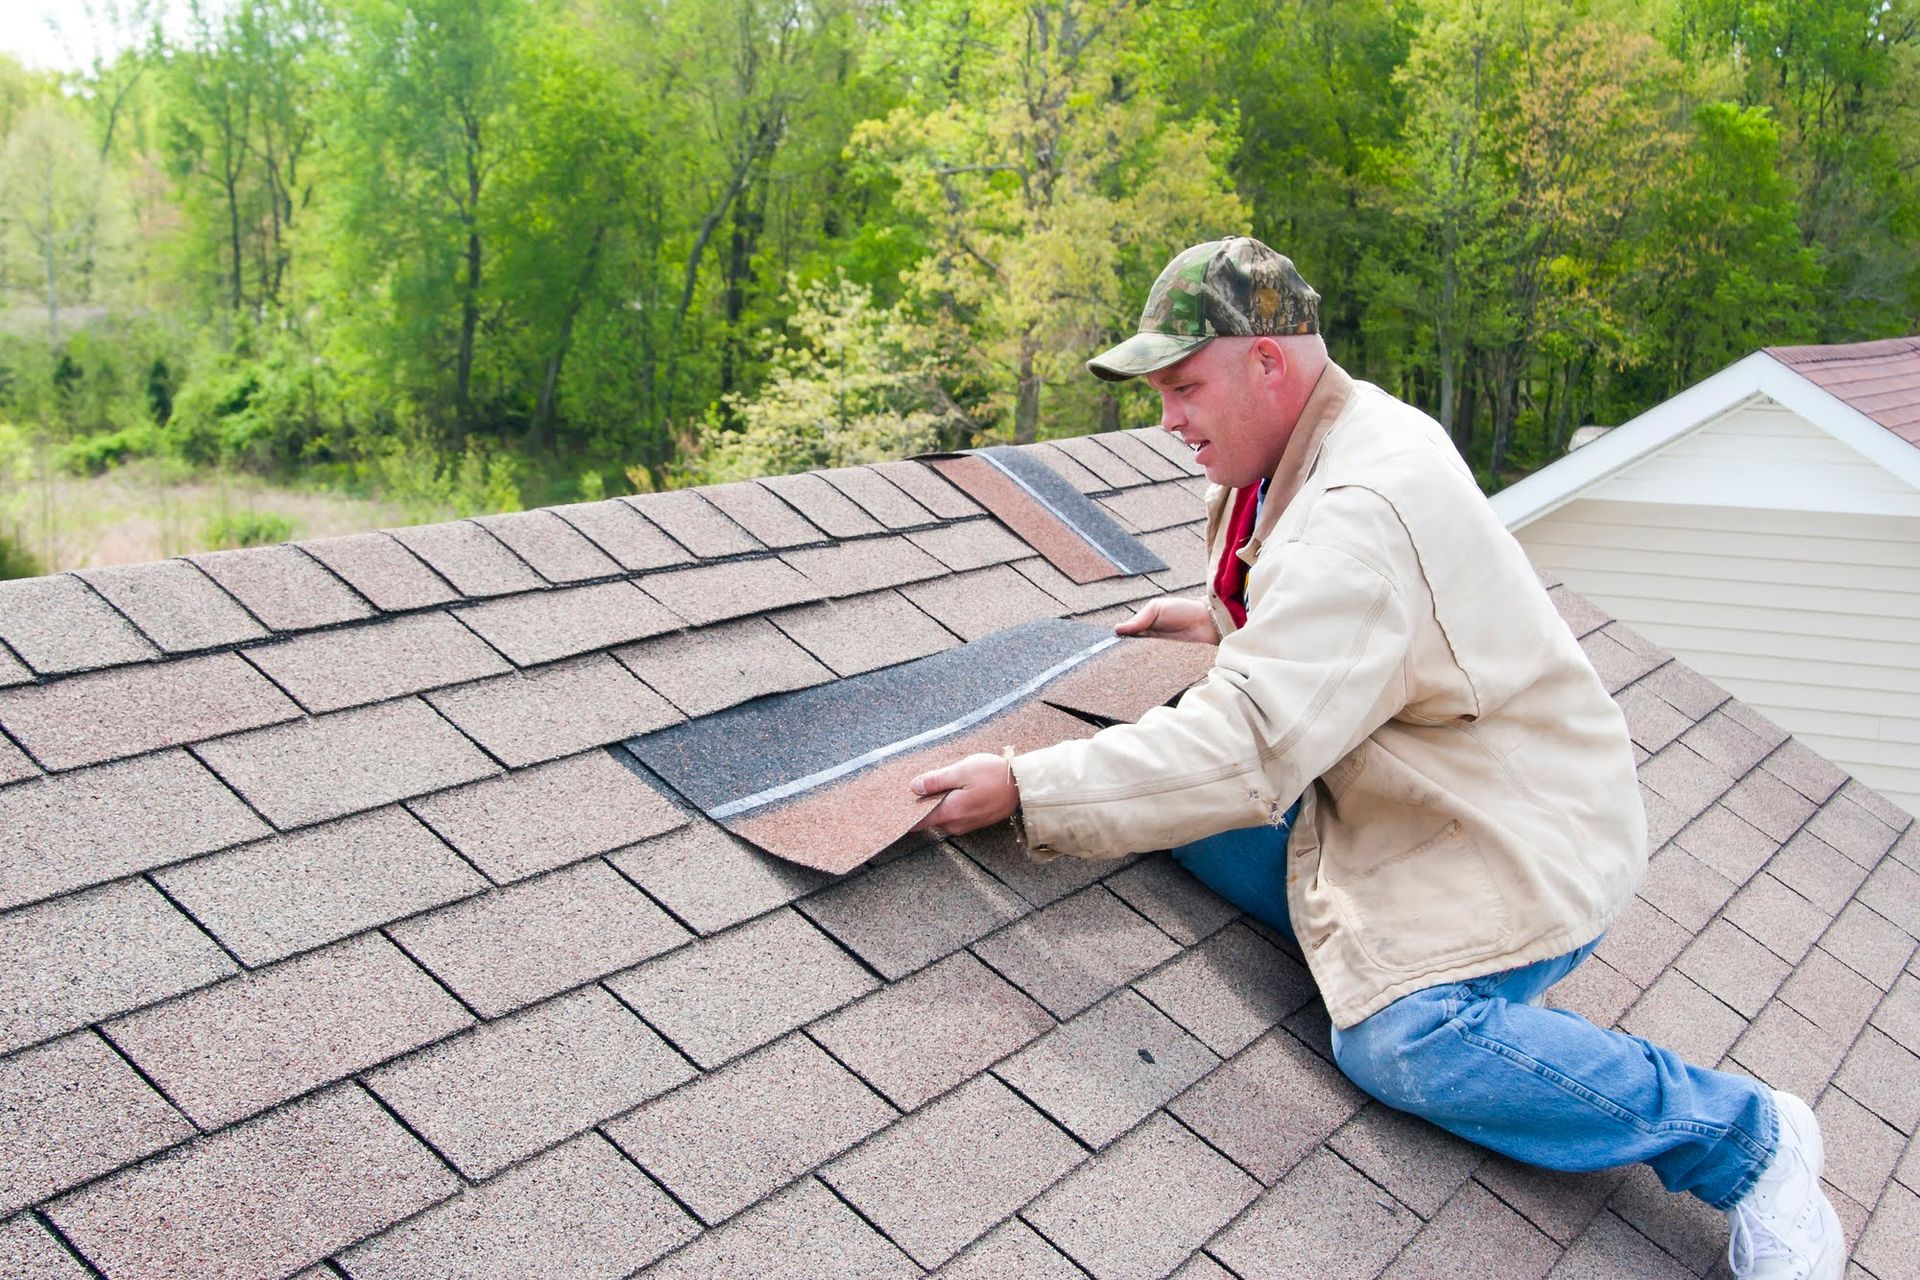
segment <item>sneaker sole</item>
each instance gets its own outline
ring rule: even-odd
[[[1824,1140],[1815,1114],[1803,1100],[1792,1094],[1775,1091],[1774,1100],[1780,1125],[1791,1126],[1817,1184],[1824,1167]],[[1813,1262],[1810,1280],[1842,1280],[1846,1251],[1844,1231],[1829,1198],[1821,1189],[1819,1208],[1822,1218],[1827,1246]]]

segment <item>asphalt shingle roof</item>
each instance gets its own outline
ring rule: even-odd
[[[1112,618],[1136,600],[1202,580],[1201,501],[1185,451],[1145,431],[1032,446],[1031,452],[1167,561],[1167,571],[1076,586],[923,464],[897,463],[0,585],[0,1275],[33,1277],[746,1276],[1463,1276],[1706,1276],[1723,1248],[1721,1216],[1664,1193],[1645,1170],[1574,1176],[1522,1168],[1370,1102],[1331,1065],[1327,1021],[1298,955],[1156,855],[1104,863],[1027,861],[1003,829],[896,849],[840,880],[767,857],[697,815],[616,744],[747,699],[900,663],[1035,617]],[[1626,712],[1637,746],[1655,856],[1645,885],[1594,957],[1554,992],[1559,1003],[1808,1096],[1827,1127],[1829,1186],[1855,1248],[1852,1277],[1912,1278],[1920,1204],[1920,825],[1628,629],[1556,586],[1561,611]]]

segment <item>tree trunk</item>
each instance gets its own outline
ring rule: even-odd
[[[578,314],[584,306],[597,266],[597,262],[607,229],[604,223],[596,231],[585,258],[579,281],[563,317],[555,347],[547,361],[542,388],[527,441],[530,447],[541,448],[548,443],[554,418],[558,383],[564,361],[570,347],[571,332]]]
[[[1015,420],[1014,444],[1032,443],[1037,440],[1040,382],[1033,368],[1037,345],[1030,331],[1021,336]]]
[[[464,445],[467,434],[473,427],[473,411],[471,397],[471,378],[479,310],[478,293],[482,263],[482,243],[478,230],[469,230],[465,258],[466,278],[463,284],[462,317],[457,359],[456,384],[457,445]]]

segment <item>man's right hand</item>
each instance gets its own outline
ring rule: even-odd
[[[1126,636],[1141,635],[1186,642],[1218,644],[1220,634],[1205,605],[1198,600],[1176,597],[1163,597],[1148,602],[1131,618],[1114,626],[1116,634]]]

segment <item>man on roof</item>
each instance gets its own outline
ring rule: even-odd
[[[959,833],[1018,815],[1034,854],[1103,858],[1162,848],[1231,903],[1296,940],[1329,1010],[1336,1063],[1366,1093],[1521,1162],[1578,1172],[1646,1162],[1670,1191],[1690,1193],[1728,1214],[1735,1276],[1838,1280],[1846,1245],[1819,1181],[1823,1139],[1806,1103],[1748,1078],[1689,1065],[1672,1051],[1543,1004],[1544,993],[1586,958],[1633,893],[1647,862],[1645,822],[1625,720],[1437,422],[1331,362],[1319,331],[1319,299],[1288,259],[1253,238],[1232,238],[1187,248],[1155,280],[1135,335],[1087,363],[1104,380],[1144,379],[1162,397],[1162,426],[1189,446],[1209,479],[1207,599],[1159,598],[1115,630],[1220,645],[1207,681],[1138,722],[1007,759],[978,754],[914,780],[915,792],[943,797],[921,825]]]

